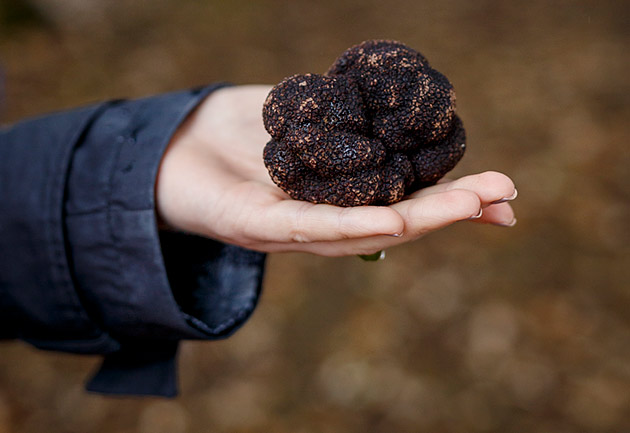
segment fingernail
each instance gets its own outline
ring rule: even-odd
[[[514,218],[508,223],[492,223],[495,225],[503,227],[513,227],[517,223],[517,219],[515,218]]]
[[[511,196],[504,198],[491,202],[491,204],[498,204],[513,200],[517,198],[518,194],[518,192],[516,188],[515,188],[513,193]]]
[[[468,220],[472,220],[481,218],[483,214],[483,209],[480,209],[478,213],[478,214],[472,216],[468,218],[466,219]]]

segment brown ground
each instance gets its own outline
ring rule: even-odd
[[[182,395],[174,400],[111,399],[83,394],[82,383],[98,359],[38,352],[16,341],[0,344],[0,433],[67,432],[93,433],[272,432],[630,432],[630,156],[629,3],[619,0],[541,1],[460,0],[394,1],[151,1],[122,9],[117,1],[37,0],[46,7],[40,15],[14,13],[17,0],[0,2],[0,60],[7,80],[2,122],[105,98],[141,96],[225,79],[238,83],[275,83],[295,73],[322,72],[347,47],[370,38],[395,38],[421,51],[453,82],[468,135],[468,151],[453,175],[496,169],[512,175],[521,194],[515,204],[519,221],[513,230],[461,223],[407,246],[390,250],[385,262],[365,263],[353,257],[332,259],[296,254],[275,255],[269,259],[265,293],[258,311],[243,329],[226,342],[184,344],[180,359]]]

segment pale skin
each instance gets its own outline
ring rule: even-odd
[[[178,130],[166,151],[160,167],[156,188],[157,211],[163,225],[169,228],[197,234],[258,251],[271,252],[307,252],[327,256],[369,254],[415,240],[429,233],[459,221],[467,221],[511,227],[517,222],[509,200],[516,198],[516,189],[511,179],[502,173],[491,171],[443,181],[434,186],[423,189],[390,206],[367,206],[344,208],[293,200],[272,182],[263,163],[261,150],[270,138],[262,123],[262,105],[271,88],[264,85],[249,85],[223,88],[212,93]]]

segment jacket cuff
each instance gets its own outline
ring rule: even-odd
[[[252,314],[260,293],[265,255],[206,239],[178,233],[164,233],[160,244],[155,211],[155,182],[162,155],[176,129],[207,95],[221,85],[169,94],[139,100],[114,102],[96,119],[75,151],[66,191],[65,224],[77,289],[89,316],[121,345],[120,351],[107,356],[101,369],[89,384],[90,390],[106,393],[173,396],[176,392],[174,359],[177,339],[220,339],[234,332]]]
[[[106,357],[97,373],[87,382],[86,389],[91,392],[116,395],[145,395],[152,396],[173,397],[177,395],[177,379],[176,356],[178,341],[161,341],[157,343],[140,341],[129,345],[123,343],[123,349]]]

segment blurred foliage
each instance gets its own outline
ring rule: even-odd
[[[123,7],[115,0],[31,0],[54,31],[32,25],[10,34],[0,31],[0,54],[6,77],[5,123],[36,114],[108,98],[140,96],[222,80],[238,83],[276,82],[294,73],[321,72],[346,48],[368,38],[396,38],[419,50],[455,84],[460,112],[468,132],[468,151],[453,176],[493,169],[508,173],[518,185],[517,227],[508,229],[460,223],[406,246],[388,250],[386,260],[368,264],[354,257],[332,259],[295,254],[273,255],[268,262],[264,298],[249,324],[225,342],[184,343],[180,359],[182,395],[173,401],[106,398],[83,393],[82,381],[96,365],[98,359],[38,352],[18,342],[0,344],[0,433],[63,432],[416,432],[630,432],[630,152],[629,3],[615,0],[503,1],[498,0],[290,1],[127,1]]]

